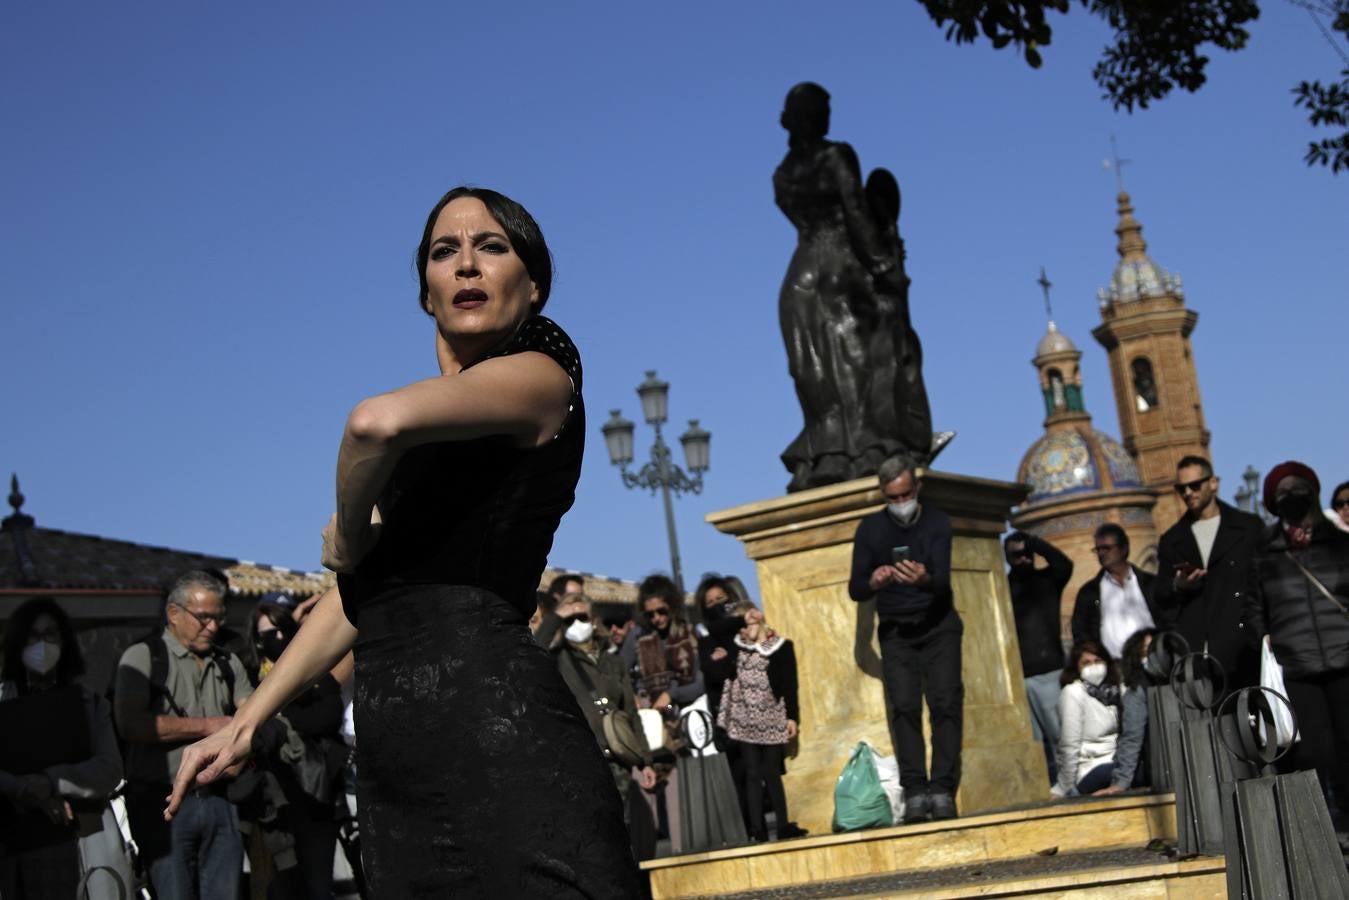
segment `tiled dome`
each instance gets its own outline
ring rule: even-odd
[[[1099,301],[1104,308],[1109,302],[1128,302],[1172,294],[1181,297],[1182,291],[1179,275],[1173,275],[1155,263],[1146,253],[1147,246],[1142,237],[1142,227],[1134,216],[1131,199],[1126,192],[1120,192],[1117,199],[1120,219],[1115,231],[1119,237],[1117,249],[1120,259],[1113,272],[1108,290],[1099,290]]]
[[[1142,481],[1135,462],[1116,440],[1084,423],[1080,428],[1048,434],[1036,441],[1026,453],[1018,470],[1018,480],[1030,484],[1031,491],[1025,502],[1029,505],[1057,500],[1088,492],[1104,492],[1117,489],[1142,487]]]
[[[1110,280],[1109,295],[1112,300],[1129,301],[1179,292],[1179,278],[1169,274],[1149,258],[1138,260],[1122,260],[1118,263]]]

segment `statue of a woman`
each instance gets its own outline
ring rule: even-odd
[[[805,420],[803,430],[781,456],[792,477],[789,492],[873,474],[882,460],[901,449],[926,460],[931,448],[931,424],[921,377],[921,351],[909,321],[903,251],[896,224],[899,207],[898,187],[890,173],[878,169],[864,191],[856,155],[848,144],[826,140],[829,124],[829,95],[821,86],[806,81],[790,89],[780,121],[789,133],[789,152],[774,173],[775,201],[799,232],[798,244],[780,290],[779,314],[790,367]]]

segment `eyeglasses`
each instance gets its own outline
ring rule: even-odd
[[[1349,496],[1338,498],[1332,501],[1331,506],[1332,509],[1338,510],[1342,508],[1349,507]]]
[[[572,616],[568,617],[570,621],[575,621],[588,622],[592,619],[588,613],[579,613]]]
[[[1119,548],[1121,544],[1112,544],[1108,545],[1095,545],[1092,550],[1098,555],[1104,554]]]
[[[41,642],[61,643],[61,634],[59,628],[54,627],[45,629],[30,631],[27,640],[27,644],[35,644]]]
[[[668,618],[670,614],[669,606],[660,607],[646,610],[646,614],[650,617],[663,617]]]
[[[1206,477],[1184,483],[1178,483],[1173,486],[1176,493],[1182,496],[1189,492],[1199,492],[1212,476],[1204,476]]]
[[[202,628],[213,622],[218,628],[225,624],[226,618],[225,614],[204,614],[195,612],[183,604],[173,604],[194,618]]]

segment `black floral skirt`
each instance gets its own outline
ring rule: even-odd
[[[372,897],[554,897],[631,898],[641,894],[614,782],[592,733],[560,675],[555,660],[535,643],[521,614],[496,594],[470,587],[424,585],[389,589],[361,604],[355,648],[356,680],[357,789],[363,863]]]

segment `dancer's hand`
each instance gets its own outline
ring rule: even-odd
[[[304,620],[322,597],[322,593],[316,593],[308,599],[298,604],[296,608],[292,611],[292,618],[297,625],[302,624]]]
[[[648,765],[643,767],[640,771],[638,781],[639,785],[642,789],[649,790],[655,788],[658,778],[654,768]]]
[[[796,721],[788,719],[786,724],[787,740],[790,741],[796,738],[799,732],[799,727]]]
[[[357,565],[368,553],[378,541],[381,527],[377,522],[373,522],[355,535],[348,535],[339,528],[335,513],[322,531],[323,540],[322,565],[337,573],[348,573],[354,571]]]
[[[185,748],[170,796],[166,798],[165,821],[171,821],[191,787],[210,783],[220,777],[237,775],[251,756],[251,733],[247,733],[237,722],[233,721],[229,725]]]

